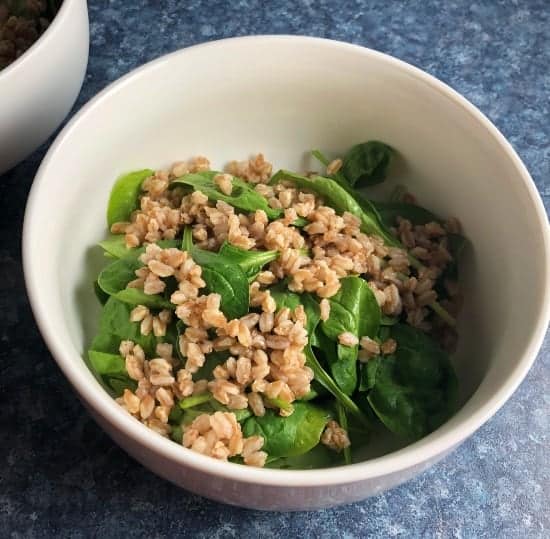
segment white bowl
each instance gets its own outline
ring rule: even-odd
[[[87,5],[85,0],[64,0],[59,11],[43,35],[19,58],[0,72],[0,174],[6,171],[30,154],[52,134],[66,116],[77,98],[83,81],[88,59],[89,33],[88,24]]]
[[[175,52],[138,69],[107,88],[79,112],[54,142],[35,179],[25,215],[23,248],[26,283],[37,322],[51,352],[95,419],[126,451],[156,473],[189,490],[231,504],[273,510],[318,508],[359,500],[407,480],[435,463],[468,437],[501,407],[525,376],[539,349],[549,320],[549,236],[547,218],[532,179],[511,146],[485,116],[449,87],[410,65],[380,53],[349,44],[303,37],[250,37],[215,42]],[[462,409],[442,427],[420,441],[392,452],[390,446],[373,446],[371,461],[319,471],[290,471],[258,469],[218,461],[196,454],[150,431],[126,413],[100,387],[81,358],[97,325],[98,307],[91,284],[102,262],[92,247],[105,235],[105,208],[112,183],[121,172],[148,167],[161,167],[199,153],[212,157],[215,165],[262,150],[276,166],[301,170],[310,166],[305,152],[312,147],[341,152],[355,143],[372,138],[384,140],[399,150],[402,164],[394,171],[400,183],[406,182],[423,203],[441,215],[459,215],[472,245],[463,266],[466,300],[461,323],[461,341],[455,360],[462,391]]]

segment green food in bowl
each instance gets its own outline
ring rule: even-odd
[[[375,201],[355,189],[383,182],[395,151],[383,142],[371,141],[353,146],[342,159],[329,160],[319,151],[311,152],[326,168],[325,175],[281,170],[274,174],[261,154],[248,162],[231,162],[227,172],[211,171],[205,157],[174,165],[170,171],[141,170],[120,177],[113,187],[106,216],[112,235],[99,243],[109,261],[97,277],[96,292],[103,306],[98,332],[87,353],[90,367],[119,404],[148,427],[198,452],[220,459],[256,466],[304,469],[354,462],[354,454],[381,428],[411,442],[428,434],[452,416],[457,402],[457,380],[448,355],[455,336],[454,323],[459,304],[457,259],[465,243],[456,220],[444,221],[416,203],[402,188],[387,201]]]

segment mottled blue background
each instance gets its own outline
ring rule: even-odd
[[[21,272],[20,239],[24,205],[35,172],[48,144],[0,179],[0,367],[0,537],[158,537],[179,535],[197,537],[362,537],[550,537],[550,401],[549,392],[550,344],[547,340],[532,370],[516,394],[488,424],[445,460],[415,480],[378,497],[344,507],[312,513],[260,513],[228,507],[192,495],[157,478],[118,449],[89,418],[51,358],[38,333],[25,296]],[[306,34],[350,41],[390,53],[425,70],[453,86],[486,113],[514,145],[534,177],[547,209],[550,204],[550,1],[437,1],[433,0],[312,2],[131,1],[90,0],[91,48],[87,76],[75,110],[105,86],[137,66],[170,51],[204,41],[238,35],[272,33]]]

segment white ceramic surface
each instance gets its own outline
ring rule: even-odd
[[[49,137],[65,118],[75,101],[81,88],[88,60],[89,32],[86,0],[64,0],[58,13],[47,30],[21,57],[0,72],[0,175],[30,154]]]
[[[54,142],[35,179],[25,215],[23,246],[25,277],[32,306],[41,331],[55,359],[97,421],[129,453],[156,473],[190,490],[224,502],[263,509],[301,509],[322,507],[358,500],[409,479],[448,453],[494,414],[521,382],[535,357],[547,328],[549,315],[549,235],[546,215],[532,180],[515,152],[493,125],[467,101],[445,85],[410,65],[376,52],[348,44],[310,38],[280,36],[231,39],[174,52],[131,73],[102,92],[79,112]],[[406,182],[423,203],[441,215],[459,215],[472,245],[462,269],[467,293],[460,324],[462,337],[455,361],[462,389],[462,409],[432,435],[397,451],[380,444],[371,451],[371,460],[349,466],[319,471],[288,471],[257,469],[216,461],[187,450],[151,432],[119,408],[100,387],[81,358],[97,325],[98,307],[90,284],[103,261],[93,245],[105,235],[105,208],[113,180],[122,172],[147,167],[160,167],[200,153],[212,157],[215,166],[262,150],[276,167],[310,168],[307,149],[320,148],[337,154],[357,142],[373,138],[384,140],[401,152],[393,172],[394,182]]]

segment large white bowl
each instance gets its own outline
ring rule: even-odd
[[[86,0],[64,0],[59,11],[46,31],[21,57],[0,72],[0,175],[23,159],[47,139],[60,124],[68,113],[75,101],[81,88],[88,60],[89,32]]]
[[[95,419],[126,451],[156,473],[189,490],[228,503],[273,510],[318,508],[358,500],[408,480],[443,457],[487,421],[512,394],[533,362],[547,328],[549,316],[549,238],[547,218],[531,177],[511,146],[485,116],[449,87],[410,65],[380,53],[344,43],[301,37],[254,37],[219,41],[179,51],[139,68],[107,88],[80,111],[58,137],[41,166],[34,183],[25,215],[23,248],[26,283],[37,322],[51,352]],[[81,358],[97,325],[98,308],[91,284],[102,262],[92,247],[105,233],[105,209],[112,182],[121,172],[148,167],[162,167],[191,155],[206,154],[219,166],[232,157],[242,158],[261,150],[279,167],[310,168],[305,151],[315,147],[340,153],[354,143],[372,138],[385,140],[400,151],[400,163],[393,172],[400,182],[406,181],[424,204],[442,215],[459,215],[472,245],[463,266],[466,300],[461,323],[461,344],[454,360],[462,386],[462,408],[451,420],[427,437],[398,451],[379,443],[372,448],[370,461],[319,471],[289,471],[256,469],[218,461],[196,454],[150,431],[126,413],[101,389]]]

